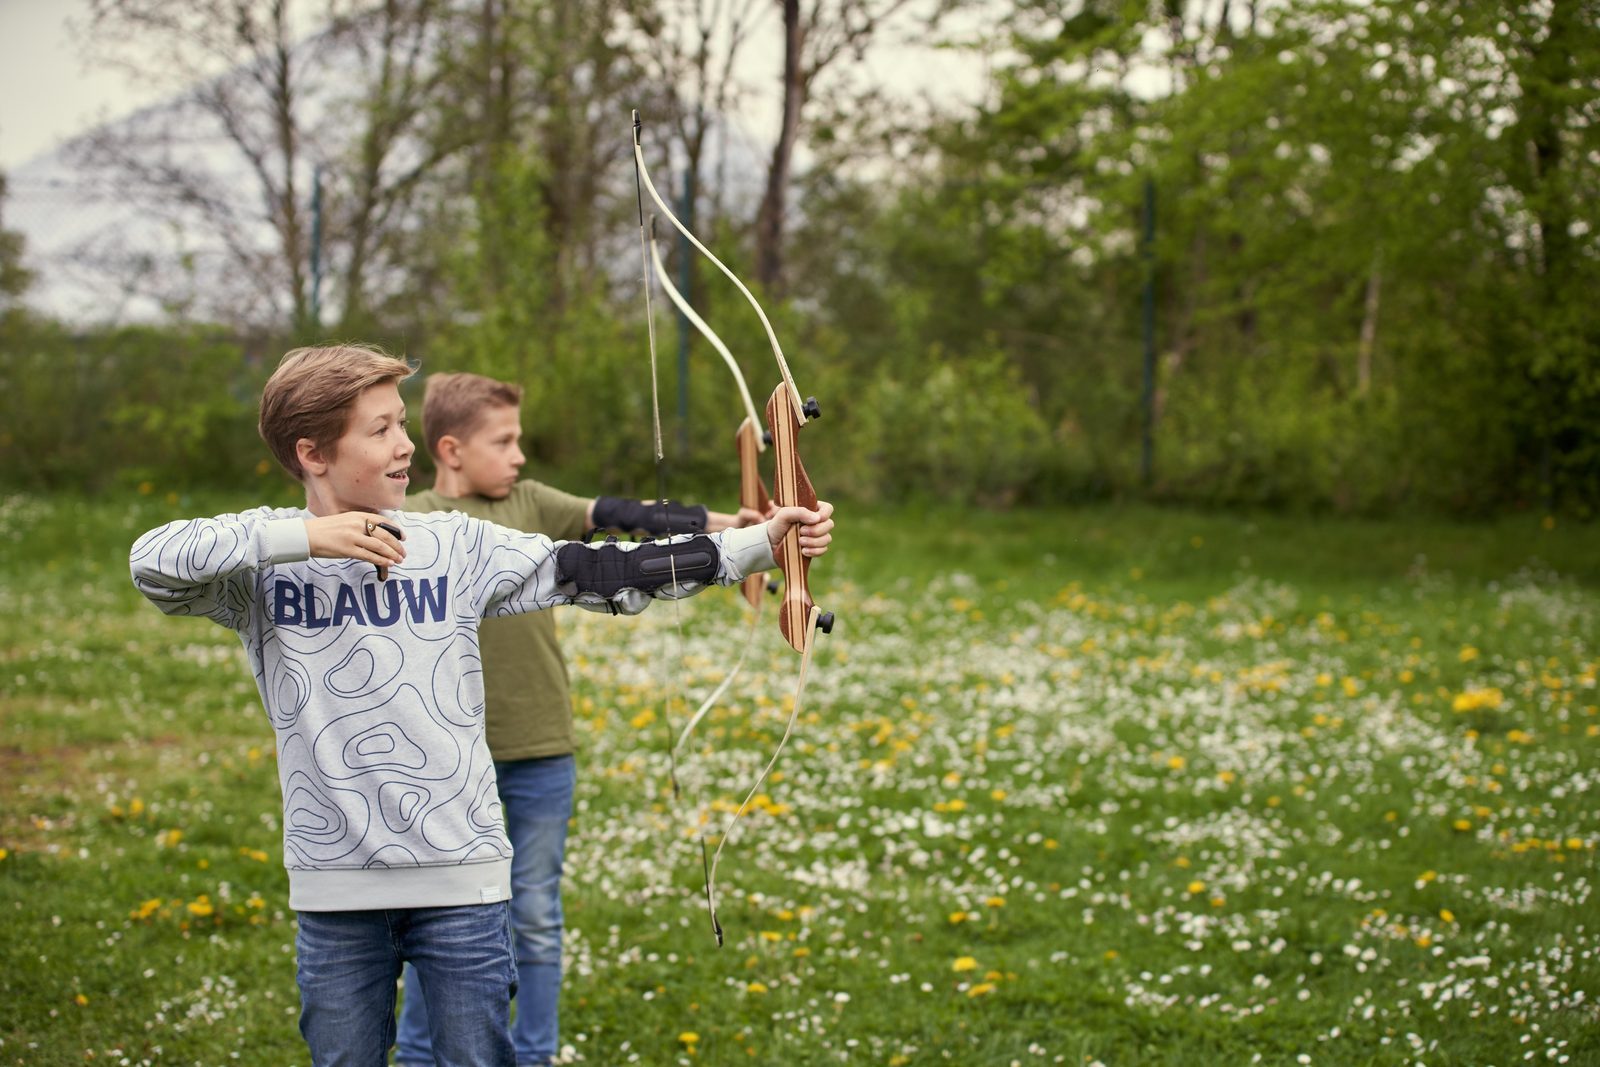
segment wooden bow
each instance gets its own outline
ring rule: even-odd
[[[636,178],[664,216],[691,245],[715,265],[745,297],[761,321],[782,379],[767,403],[767,419],[775,456],[774,500],[780,507],[799,506],[815,510],[819,501],[798,453],[798,430],[821,413],[815,397],[803,401],[767,314],[745,284],[678,219],[652,183],[642,149],[640,116],[636,109],[633,113],[633,148]],[[713,930],[719,947],[725,942],[716,909],[715,878],[721,854],[742,817],[779,758],[800,716],[816,631],[831,633],[835,616],[816,607],[808,587],[809,561],[799,550],[799,528],[791,528],[774,554],[786,586],[779,624],[784,637],[802,656],[793,705],[780,741],[728,825],[712,857],[706,878],[706,894]],[[644,229],[641,204],[641,235]]]

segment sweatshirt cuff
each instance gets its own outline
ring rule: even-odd
[[[268,563],[275,564],[303,561],[309,558],[309,538],[304,519],[299,518],[268,520],[264,525],[263,536]]]
[[[730,585],[752,574],[773,569],[776,563],[767,534],[768,528],[766,522],[747,527],[727,530],[721,533],[725,581]]]

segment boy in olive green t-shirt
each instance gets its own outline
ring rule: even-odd
[[[480,628],[487,739],[495,764],[507,831],[512,843],[512,921],[519,985],[513,1036],[518,1067],[547,1064],[557,1054],[562,931],[560,881],[575,778],[575,746],[566,664],[559,645],[553,612],[539,612],[487,621]],[[518,476],[526,458],[519,448],[521,388],[474,374],[435,374],[428,377],[423,410],[424,441],[438,468],[434,488],[406,498],[410,511],[458,511],[513,529],[544,534],[555,540],[576,540],[597,527],[658,533],[716,532],[764,519],[753,512],[734,515],[674,505],[664,508],[609,497],[581,498]],[[423,992],[410,967],[397,1034],[397,1067],[433,1064]]]

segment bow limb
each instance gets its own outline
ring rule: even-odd
[[[720,356],[734,377],[748,418],[752,424],[759,425],[760,420],[741,369],[724,342],[710,327],[672,283],[653,238],[653,228],[652,224],[652,239],[649,243],[651,258],[657,280],[673,304],[698,331],[705,337]],[[758,440],[758,451],[764,451],[766,445]]]
[[[768,777],[790,737],[802,710],[804,692],[811,659],[811,647],[809,643],[802,655],[796,693],[783,733],[776,748],[731,819],[711,858],[706,888],[708,902],[719,947],[722,943],[722,934],[716,911],[715,885],[717,868],[724,848],[733,835],[739,821]],[[813,605],[811,623],[815,625],[820,612]]]
[[[636,175],[641,177],[643,186],[664,216],[695,248],[721,270],[746,298],[756,312],[763,326],[784,383],[793,396],[801,424],[806,421],[807,414],[775,332],[764,310],[746,285],[679,220],[658,192],[651,179],[645,162],[640,139],[641,123],[634,112],[634,151]]]

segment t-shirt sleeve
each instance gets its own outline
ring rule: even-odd
[[[544,533],[554,540],[578,540],[587,532],[586,523],[587,512],[592,498],[576,496],[535,481],[530,480],[519,483],[518,488],[529,493],[532,514],[537,516],[538,526],[529,528]]]

